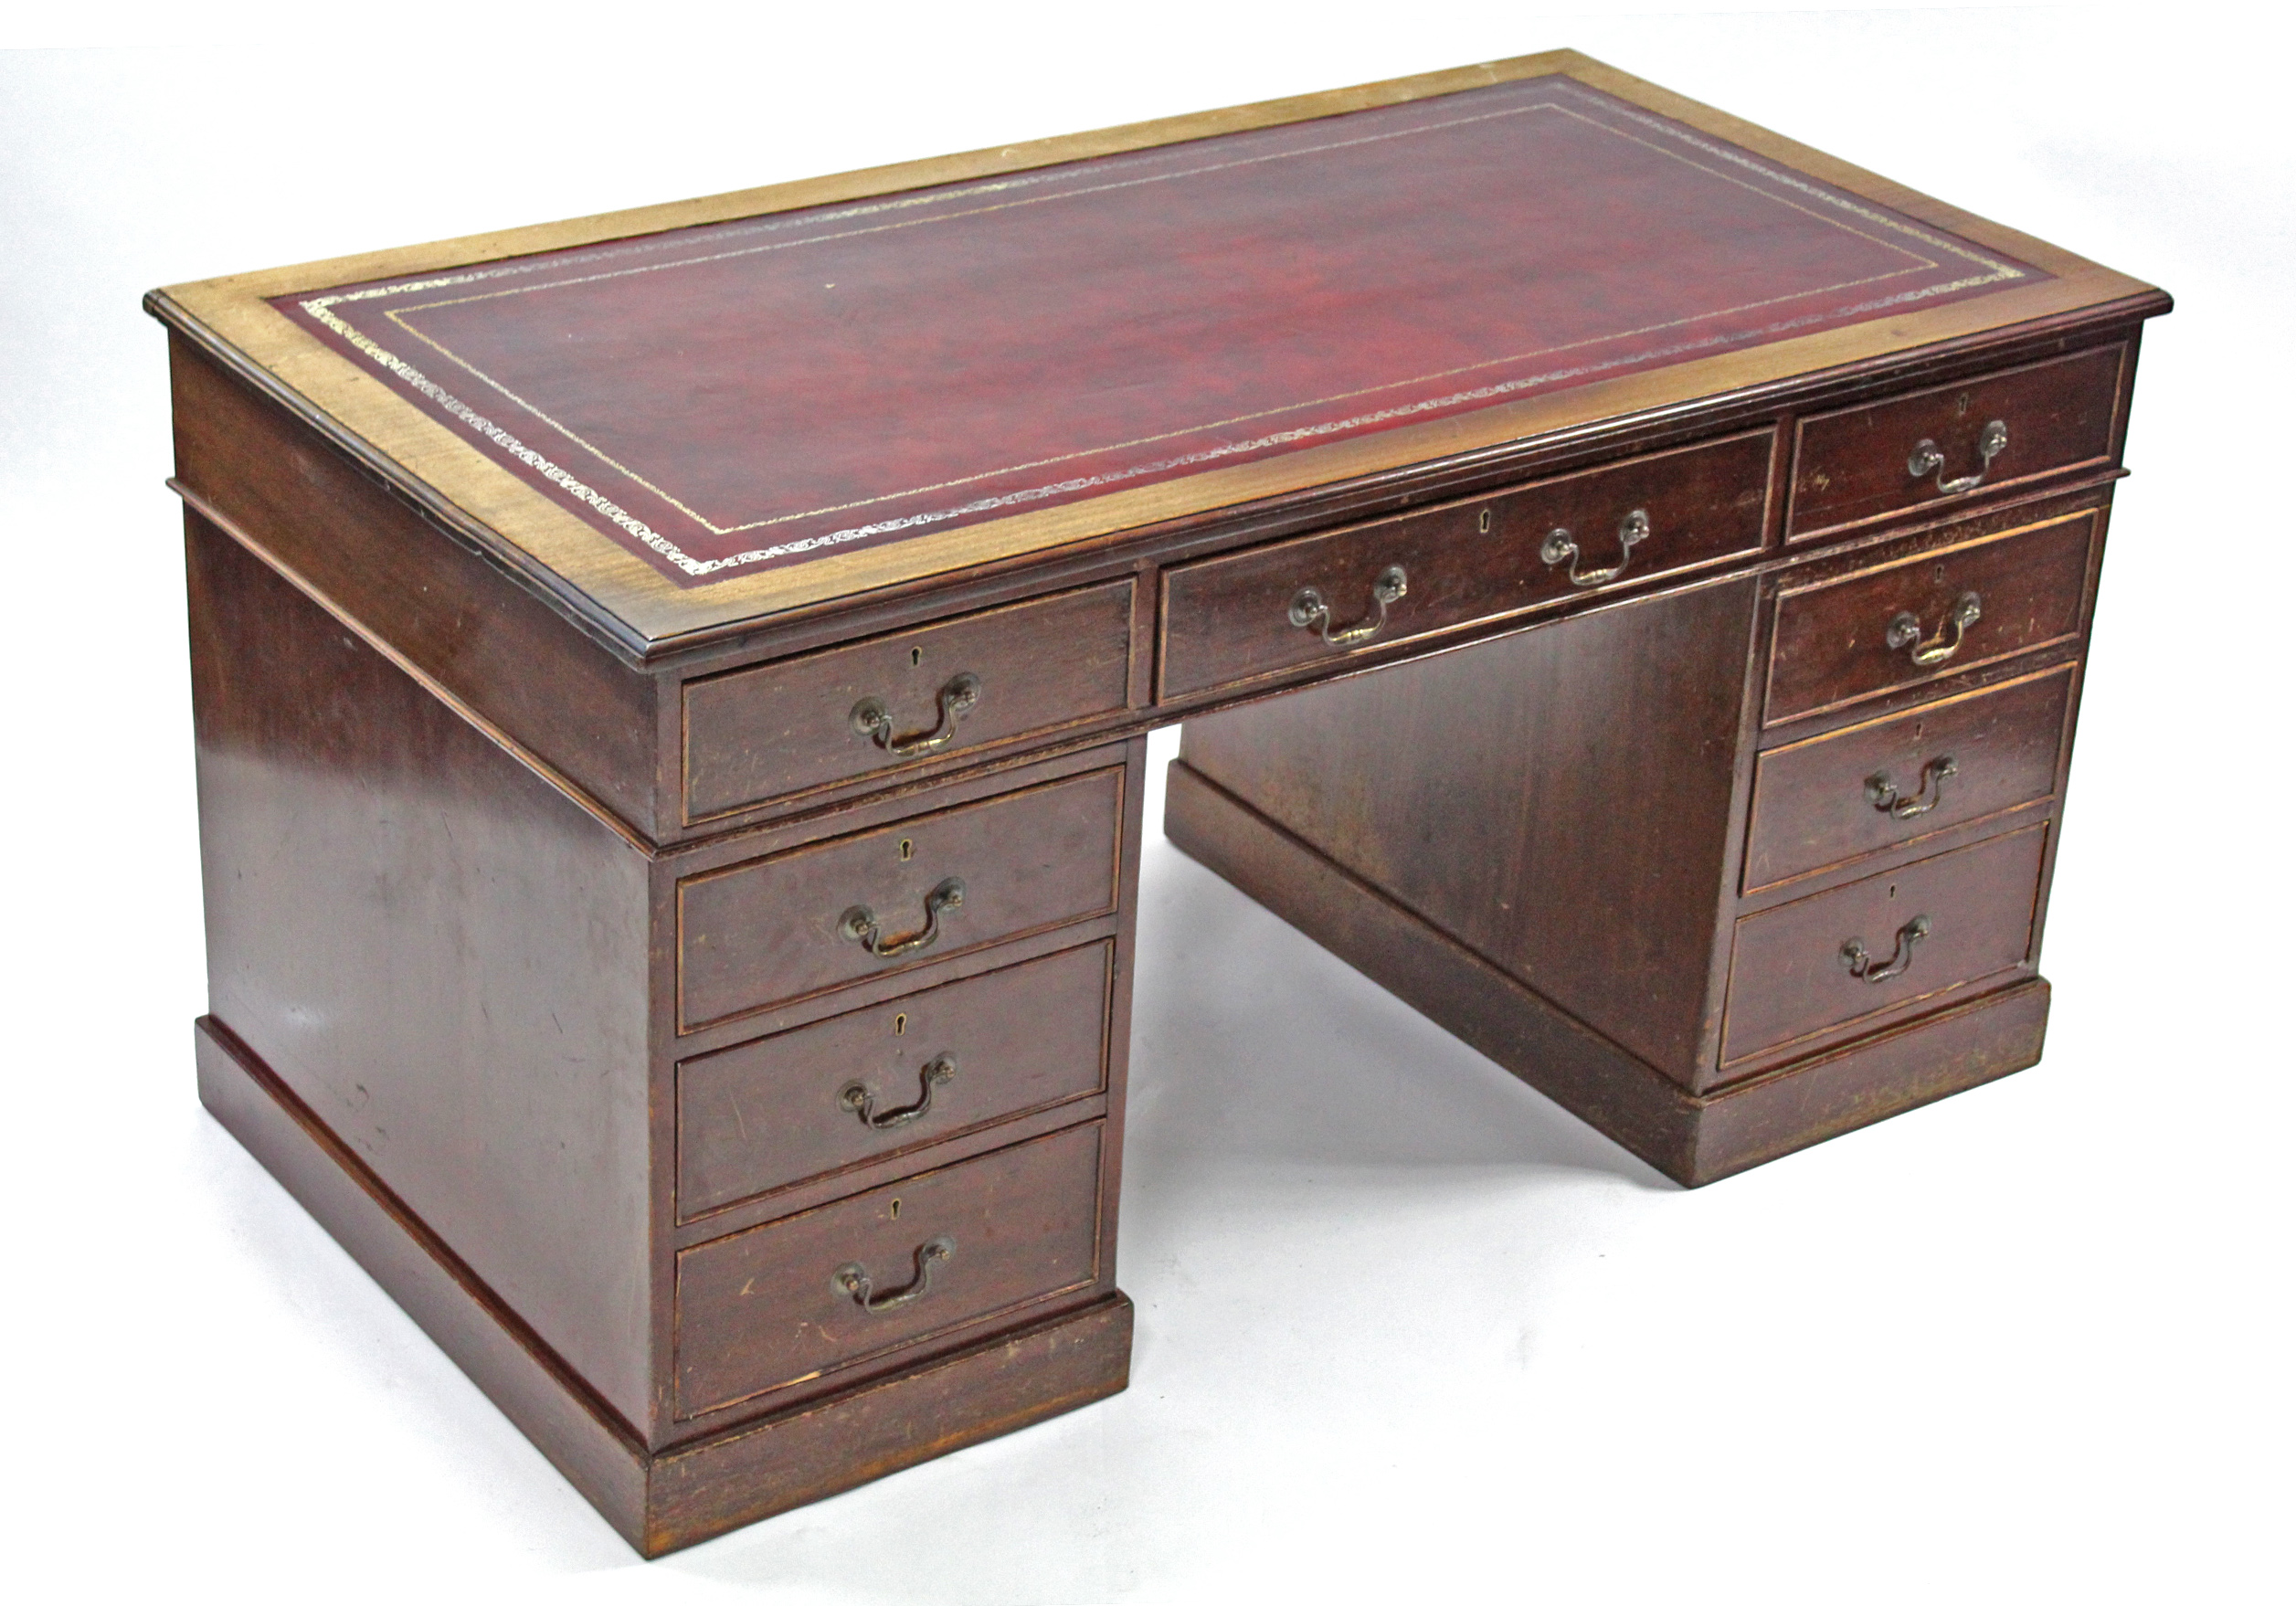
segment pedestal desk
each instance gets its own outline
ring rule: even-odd
[[[1180,848],[1674,1178],[1692,1186],[2036,1062],[2049,998],[2036,966],[2092,602],[2150,288],[1565,51],[1274,103],[153,292],[170,335],[187,551],[211,1010],[195,1028],[201,1097],[641,1551],[658,1554],[1123,1388],[1132,1313],[1114,1277],[1145,730],[1183,720],[1164,828]]]

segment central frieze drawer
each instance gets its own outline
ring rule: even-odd
[[[2074,666],[2067,664],[2040,675],[1924,704],[1894,717],[1871,721],[1763,753],[1757,760],[1744,881],[1750,892],[2051,796],[2071,702]]]
[[[813,1177],[899,1154],[989,1124],[1103,1091],[1106,1082],[1106,1030],[1113,946],[1102,941],[940,987],[682,1062],[677,1072],[677,1199],[681,1220]]]
[[[936,757],[965,753],[1125,708],[1127,701],[1133,583],[1127,580],[1020,603],[691,682],[683,690],[685,818],[692,822]]]
[[[2074,638],[2079,630],[2097,514],[2091,510],[2024,530],[1918,554],[1838,578],[1783,590],[1778,599],[1763,723],[1770,724],[1854,703]]]
[[[1949,993],[2025,963],[2028,956],[2047,827],[2036,825],[1744,917],[1737,923],[1727,997],[1722,1057],[1725,1067],[1762,1051],[1916,1001]]]
[[[1586,470],[1468,501],[1177,565],[1164,574],[1159,696],[1169,700],[1375,649],[1613,587],[1758,552],[1763,543],[1773,434],[1762,430]]]
[[[683,1030],[1057,925],[1115,912],[1125,771],[1110,768],[909,819],[894,826],[812,845],[682,881],[678,885],[679,1017]]]
[[[676,1278],[676,1395],[682,1419],[715,1410],[1025,1304],[1089,1286],[1098,1276],[1101,1122],[1092,1121],[687,1250],[678,1256]]]

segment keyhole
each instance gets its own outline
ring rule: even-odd
[[[1487,508],[1481,511],[1478,523],[1478,529],[1480,533],[1487,534],[1490,532],[1492,521],[1491,509]]]
[[[910,660],[913,668],[921,666],[922,659],[922,647],[913,647],[910,650]]]
[[[1897,896],[1898,889],[1894,883],[1888,888],[1888,897],[1892,900]]]
[[[890,1219],[897,1220],[901,1208],[902,1202],[897,1197],[891,1201],[890,1213]]]
[[[1947,575],[1946,566],[1941,563],[1935,566],[1933,572],[1935,582],[1942,586],[1946,583]]]
[[[914,851],[913,840],[902,839],[898,844],[898,857],[901,861],[907,861],[913,859]]]
[[[1970,410],[1971,397],[1968,393],[1963,393],[1957,397],[1955,407],[1957,417],[1965,417]]]
[[[905,1035],[909,1018],[904,1012],[896,1014],[894,1024],[894,1029],[896,1035]]]
[[[1917,722],[1912,733],[1918,741],[1923,735],[1925,728],[1925,722]]]

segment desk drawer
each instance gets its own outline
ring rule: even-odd
[[[1944,995],[2025,963],[2029,949],[2047,826],[2037,825],[1745,917],[1737,923],[1727,998],[1722,1053],[1725,1067],[1761,1051],[1915,1001]]]
[[[1499,617],[1608,586],[1621,586],[1761,550],[1767,505],[1772,435],[1768,429],[1569,475],[1477,499],[1174,566],[1164,576],[1159,696],[1167,700]]]
[[[2037,676],[1935,703],[1763,753],[1757,759],[1744,882],[1751,891],[2048,797],[2052,792],[2070,703],[2074,666],[2068,664]]]
[[[2042,475],[2109,461],[2126,347],[2116,345],[1802,420],[1797,428],[1793,489],[1788,515],[1789,541],[1799,541],[1932,502],[1942,502]]]
[[[1778,599],[1764,719],[1770,724],[1851,703],[2073,638],[2079,630],[2097,513],[2088,510],[2061,520],[1962,545],[1932,550],[1836,579],[1783,590]]]
[[[967,752],[1126,707],[1133,582],[1127,580],[1014,605],[691,682],[683,690],[685,816],[691,822],[936,756]]]
[[[1091,1285],[1098,1276],[1101,1123],[1095,1120],[684,1251],[676,1261],[676,1413],[689,1419],[1033,1301]]]
[[[841,1168],[903,1153],[988,1124],[1097,1092],[1104,1087],[1111,946],[1104,941],[969,978],[682,1063],[677,1075],[678,1210],[681,1220]]]
[[[694,877],[678,884],[679,1007],[681,1028],[686,1030],[1053,925],[1114,912],[1116,903],[1124,772],[1119,766],[1058,781]]]

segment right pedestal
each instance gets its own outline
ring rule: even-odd
[[[1175,843],[1349,962],[1679,1182],[1693,1187],[2037,1062],[2050,996],[2036,967],[2105,509],[2094,493],[2031,503],[1651,595],[1388,670],[1187,723],[1167,798],[1166,832]]]

